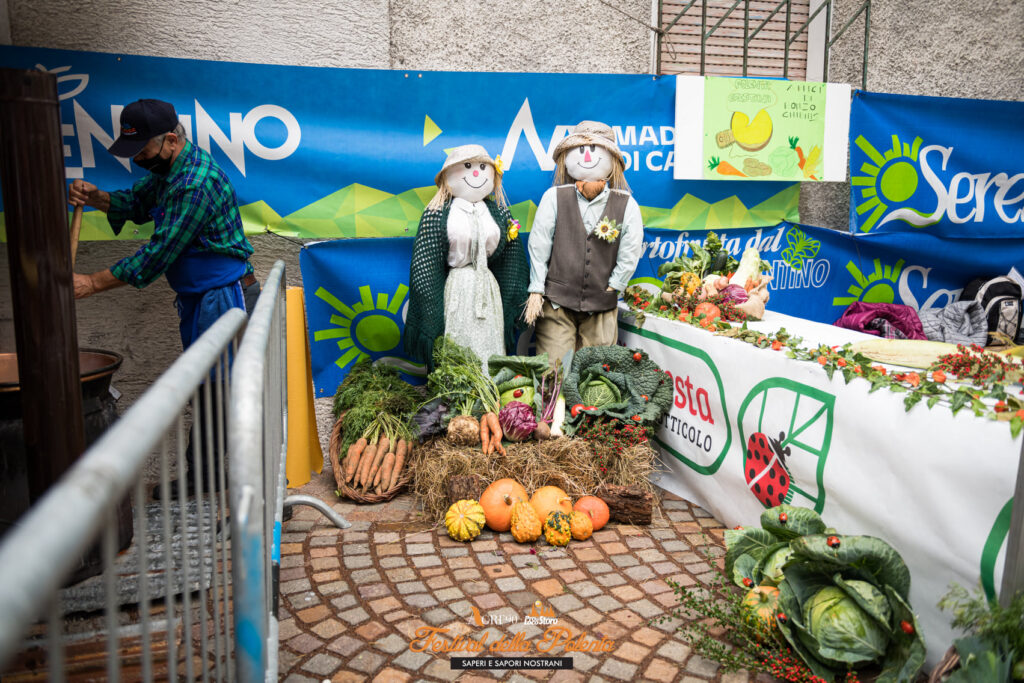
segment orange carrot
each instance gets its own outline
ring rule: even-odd
[[[396,458],[396,453],[388,453],[385,457],[377,476],[375,478],[375,489],[379,494],[385,491],[385,486],[390,483],[391,472],[393,470]],[[399,450],[404,442],[399,440]]]
[[[374,480],[384,456],[388,453],[390,444],[386,436],[382,436],[378,442],[378,446],[373,459],[363,483],[363,490],[364,492],[373,487]]]
[[[503,433],[497,413],[488,413],[486,417],[491,422],[490,426],[492,434],[492,452],[497,452],[502,455],[506,455],[506,451],[502,445]]]
[[[396,485],[399,472],[405,460],[407,455],[412,450],[412,442],[404,440],[400,440],[391,469],[388,473],[388,479],[382,481],[382,487],[383,491],[389,491]]]
[[[396,458],[390,478],[389,485],[384,489],[390,491],[396,486],[401,474],[401,471],[407,456],[412,451],[411,447],[406,451],[400,452],[396,454]]]
[[[363,485],[367,479],[369,471],[376,456],[378,445],[377,443],[371,443],[366,447],[360,460],[358,473],[354,482],[354,487]]]
[[[349,450],[349,454],[346,459],[345,474],[345,482],[350,482],[357,471],[357,466],[361,456],[367,445],[367,440],[361,437]]]
[[[480,427],[481,449],[484,454],[489,454],[491,445],[490,442],[490,427],[488,419],[489,413],[485,413],[479,421]]]
[[[395,454],[389,451],[383,458],[381,465],[378,469],[373,482],[374,487],[377,492],[380,492],[380,486],[386,474],[390,479],[388,472],[390,466],[392,466],[395,458]]]
[[[726,161],[720,161],[718,157],[712,157],[708,164],[710,170],[717,170],[718,173],[722,175],[732,175],[742,177],[748,177],[744,173],[737,169],[728,162]]]

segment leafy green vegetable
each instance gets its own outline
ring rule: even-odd
[[[471,349],[461,346],[446,336],[439,337],[435,343],[433,353],[434,369],[427,377],[427,387],[431,398],[439,398],[452,409],[452,414],[459,415],[488,412],[498,412],[500,405],[499,393],[496,385],[483,371],[481,361]]]
[[[784,504],[764,511],[760,520],[763,528],[749,527],[726,531],[725,573],[739,586],[749,587],[744,578],[756,584],[779,586],[779,610],[785,617],[777,620],[781,636],[815,674],[831,682],[851,668],[880,665],[883,670],[877,680],[890,683],[913,680],[924,664],[925,648],[915,616],[906,601],[910,586],[910,573],[898,552],[881,539],[865,536],[842,536],[829,529],[814,510]]]
[[[989,601],[980,587],[972,594],[959,584],[953,584],[950,591],[939,601],[938,607],[953,613],[952,627],[965,630],[969,634],[953,642],[961,658],[960,668],[946,680],[955,683],[991,682],[1006,683],[1012,674],[1015,679],[1024,678],[1024,591],[1017,593],[1007,605]]]
[[[656,421],[669,409],[672,399],[672,387],[667,375],[642,351],[618,346],[582,347],[574,354],[572,365],[562,388],[568,406],[595,406],[594,410],[579,412],[566,420],[565,432],[571,436],[583,421],[586,414],[650,424]],[[589,402],[583,394],[595,400]]]
[[[606,376],[588,371],[588,378],[581,381],[579,389],[581,398],[584,404],[601,409],[621,402],[621,392],[614,382]]]
[[[392,366],[372,363],[368,358],[355,364],[336,391],[333,404],[333,413],[336,419],[342,416],[343,438],[339,452],[345,454],[349,446],[362,437],[370,439],[383,433],[393,440],[400,438],[411,440],[416,437],[416,429],[411,423],[411,419],[424,399],[419,390],[402,380],[397,369]]]

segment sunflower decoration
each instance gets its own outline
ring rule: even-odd
[[[507,237],[508,241],[513,241],[518,237],[521,227],[519,221],[512,217],[508,222],[507,229]]]
[[[620,226],[615,220],[605,217],[601,221],[596,228],[596,236],[605,241],[611,243],[617,240],[620,234]]]

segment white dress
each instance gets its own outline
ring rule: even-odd
[[[494,252],[500,240],[500,231],[484,201],[472,203],[460,198],[454,198],[449,209],[447,228],[449,243],[448,263],[450,269],[445,286],[445,333],[454,341],[473,350],[481,360],[485,371],[490,355],[504,355],[504,319],[499,285],[487,265],[488,257]]]

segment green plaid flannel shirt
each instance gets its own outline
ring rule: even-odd
[[[111,269],[113,276],[138,288],[145,287],[165,272],[189,247],[236,257],[246,261],[246,275],[254,272],[247,258],[254,252],[244,233],[234,189],[228,177],[207,152],[188,141],[166,176],[148,174],[129,189],[110,193],[110,207],[106,216],[116,235],[128,220],[140,225],[155,219],[153,213],[163,213],[151,239],[133,255],[117,262]]]

